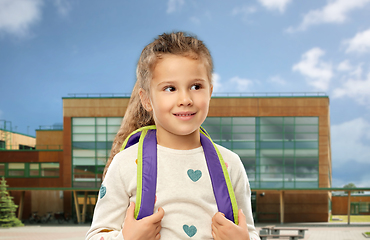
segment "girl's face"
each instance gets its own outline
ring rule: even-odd
[[[157,138],[160,145],[173,148],[184,149],[182,146],[173,146],[180,137],[193,135],[199,139],[199,127],[204,121],[208,113],[210,99],[212,92],[212,87],[207,76],[207,69],[201,60],[197,60],[187,57],[169,54],[165,54],[157,63],[154,69],[150,86],[150,99],[140,96],[144,99],[143,106],[149,111],[153,111],[153,115],[157,129]]]

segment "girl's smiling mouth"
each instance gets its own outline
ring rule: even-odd
[[[196,113],[194,112],[180,112],[178,113],[174,113],[173,115],[180,118],[184,119],[188,119],[189,117],[189,119],[193,117]]]

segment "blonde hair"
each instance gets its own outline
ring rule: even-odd
[[[141,102],[139,94],[140,88],[150,95],[150,82],[155,66],[159,59],[161,59],[164,54],[171,54],[189,57],[195,59],[200,59],[204,64],[206,68],[209,81],[212,85],[213,62],[209,51],[202,41],[197,39],[196,37],[183,32],[174,32],[172,33],[159,35],[155,40],[144,48],[139,59],[136,72],[137,80],[132,92],[131,97],[120,128],[113,142],[112,149],[103,173],[103,179],[113,159],[113,158],[119,151],[124,141],[129,134],[139,128],[150,125],[155,125],[154,120],[151,112],[146,111]]]

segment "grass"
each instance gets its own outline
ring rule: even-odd
[[[351,215],[350,217],[350,221],[351,223],[370,222],[370,215]],[[347,215],[335,215],[331,217],[330,222],[338,222],[336,223],[343,222],[348,222],[348,220]],[[332,220],[333,218],[338,219],[338,218],[342,220],[343,221],[333,220]]]

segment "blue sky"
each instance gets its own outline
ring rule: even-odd
[[[333,169],[333,187],[340,187],[349,182],[353,182],[358,186],[370,186],[370,71],[370,0],[251,0],[247,1],[193,0],[152,0],[138,1],[116,0],[105,1],[93,0],[0,0],[0,118],[12,122],[13,131],[34,135],[39,125],[51,125],[62,122],[62,98],[71,93],[129,93],[134,85],[136,64],[142,48],[161,33],[176,30],[187,31],[195,34],[206,43],[212,54],[215,66],[215,92],[325,92],[330,98],[331,134]]]

